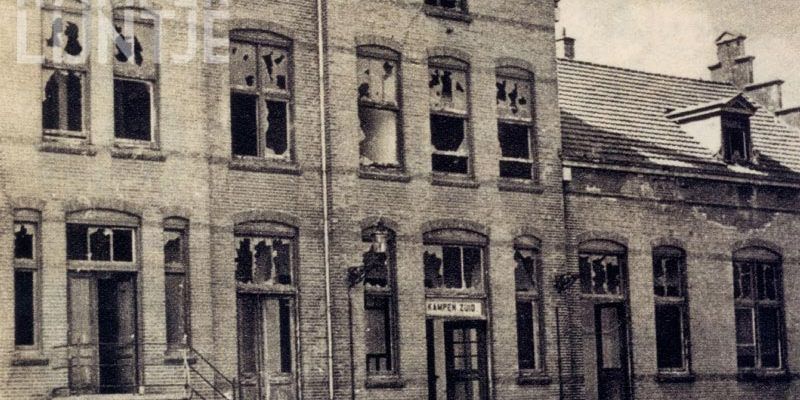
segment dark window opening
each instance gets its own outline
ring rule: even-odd
[[[184,257],[182,232],[178,231],[165,231],[164,254],[164,261],[165,265],[176,264],[184,264]]]
[[[779,263],[754,260],[734,261],[734,285],[737,355],[738,368],[753,369],[765,368],[774,369],[783,368],[783,352],[784,345],[781,289],[782,283]]]
[[[151,86],[149,82],[121,79],[114,79],[115,138],[124,139],[146,141],[151,141]]]
[[[430,119],[431,135],[431,141],[435,151],[432,155],[432,167],[434,171],[464,174],[468,173],[468,159],[465,132],[465,120],[461,118],[439,115],[431,115]]]
[[[536,318],[534,309],[535,307],[533,303],[529,301],[517,301],[516,308],[517,322],[516,320],[517,338],[518,364],[519,369],[537,369],[535,339],[536,335],[534,319]]]
[[[374,296],[365,296],[365,322],[366,358],[368,373],[374,373],[392,371],[393,367],[392,354],[391,331],[391,302],[388,297]]]
[[[42,104],[42,124],[44,130],[58,130],[78,132],[82,130],[83,120],[82,110],[83,104],[83,76],[80,72],[61,70],[49,70],[50,76],[45,84],[44,97]]]
[[[515,276],[515,290],[518,292],[531,292],[537,290],[536,267],[536,253],[531,250],[516,250],[514,254],[514,258],[516,265],[514,272]]]
[[[684,343],[684,329],[682,307],[676,306],[661,305],[656,307],[657,360],[658,368],[663,369],[684,369]]]
[[[581,282],[583,292],[587,294],[599,294],[622,295],[622,272],[620,259],[617,255],[581,254],[579,258]]]
[[[27,224],[16,224],[15,227],[14,258],[17,259],[34,259],[34,235],[35,233],[33,225]]]
[[[734,163],[741,162],[747,162],[750,157],[750,147],[749,143],[750,129],[750,122],[748,116],[743,116],[728,114],[723,114],[722,118],[723,132],[723,149],[725,161]]]
[[[502,158],[499,162],[500,172],[500,177],[522,179],[533,179],[529,134],[530,127],[526,125],[505,123],[498,123],[498,133],[501,149]]]
[[[291,259],[291,245],[282,239],[258,238],[239,238],[239,246],[236,259],[236,278],[239,282],[261,284],[275,284],[288,285],[292,284]]]
[[[133,230],[129,229],[116,229],[77,224],[67,224],[67,260],[79,260],[125,262],[132,262],[134,258]]]
[[[15,309],[15,345],[20,346],[31,346],[35,344],[34,286],[35,271],[17,270],[14,273]]]
[[[269,155],[275,155],[279,156],[284,154],[288,147],[288,126],[287,111],[288,105],[286,102],[272,101],[266,100],[267,123],[266,134],[266,146]]]
[[[424,254],[425,284],[427,288],[468,289],[480,289],[482,282],[482,253],[480,248],[463,246],[429,246]]]
[[[233,92],[231,94],[231,119],[232,141],[232,151],[234,155],[249,156],[258,156],[258,134],[257,113],[258,96]]]
[[[279,302],[280,346],[280,368],[282,373],[292,373],[292,355],[291,312],[291,304],[289,299],[281,299]]]

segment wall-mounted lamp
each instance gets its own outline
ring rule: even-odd
[[[580,278],[580,274],[576,273],[564,273],[556,276],[554,280],[554,286],[558,293],[563,293],[567,290]]]
[[[362,265],[352,267],[348,268],[347,279],[350,290],[358,284],[364,281],[365,277],[369,271],[375,268],[382,267],[385,265],[387,258],[387,250],[388,246],[389,232],[381,220],[370,235],[372,242],[369,250],[362,255]]]

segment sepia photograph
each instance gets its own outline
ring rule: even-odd
[[[800,0],[0,0],[0,251],[0,400],[800,400]]]

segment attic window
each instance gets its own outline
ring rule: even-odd
[[[725,161],[730,163],[747,162],[750,160],[750,124],[748,115],[744,115],[732,113],[724,113],[722,116],[723,156]]]

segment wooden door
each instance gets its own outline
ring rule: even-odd
[[[597,358],[598,384],[598,395],[600,399],[609,400],[629,400],[629,387],[630,389],[628,362],[629,358],[627,341],[628,335],[627,320],[625,314],[625,309],[622,303],[595,305],[595,330]]]
[[[488,369],[486,353],[486,340],[485,323],[481,321],[467,321],[461,322],[449,321],[444,323],[445,347],[445,362],[447,386],[447,400],[488,400]]]
[[[98,393],[99,380],[97,367],[99,362],[96,313],[95,309],[96,290],[95,279],[89,275],[70,274],[68,282],[68,303],[69,329],[68,333],[69,355],[69,386],[72,394],[91,394]]]

